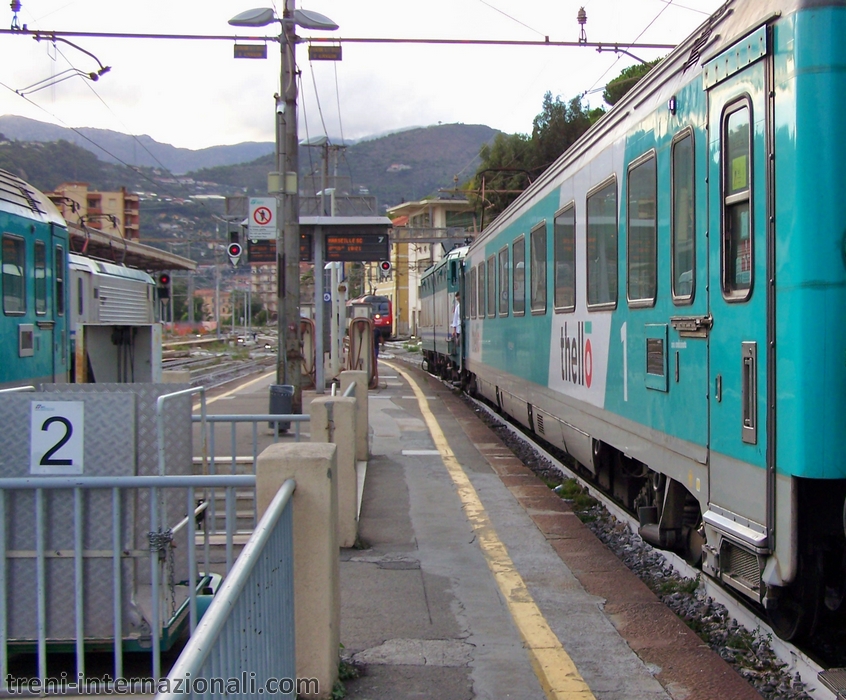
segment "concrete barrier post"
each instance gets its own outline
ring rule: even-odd
[[[345,371],[340,374],[340,387],[342,395],[352,383],[356,384],[354,395],[357,401],[356,410],[356,426],[355,447],[356,461],[367,461],[369,457],[369,433],[368,376],[366,372],[358,371]]]
[[[358,496],[355,451],[353,447],[355,439],[356,409],[357,399],[334,396],[314,398],[310,406],[311,442],[329,442],[338,446],[337,458],[338,526],[338,539],[340,547],[353,547],[357,537],[357,526]]]
[[[306,697],[329,698],[338,677],[340,632],[339,556],[337,534],[337,503],[336,444],[299,443],[287,444],[279,443],[270,446],[259,455],[257,463],[257,497],[259,517],[263,515],[278,490],[288,478],[296,479],[296,488],[293,495],[293,529],[296,672],[298,678],[317,678],[319,683],[319,694]]]

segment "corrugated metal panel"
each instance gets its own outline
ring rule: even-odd
[[[147,287],[133,288],[111,285],[101,282],[99,288],[99,322],[121,325],[147,324],[153,322],[152,313],[152,305],[148,302]]]

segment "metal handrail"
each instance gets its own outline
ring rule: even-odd
[[[229,574],[214,597],[212,602],[168,675],[168,679],[202,678],[202,668],[214,651],[239,598],[249,582],[251,576],[296,488],[296,481],[288,478],[277,492]],[[172,690],[175,684],[170,683],[171,692],[158,694],[155,700],[166,700],[190,695],[190,692],[178,693]],[[291,657],[291,669],[282,668],[277,671],[282,677],[295,677],[295,668]],[[293,608],[289,613],[293,623]]]
[[[165,472],[164,415],[163,408],[166,400],[177,397],[191,394],[200,393],[201,397],[201,415],[205,420],[206,412],[206,400],[204,387],[195,387],[160,395],[157,399],[156,410],[158,453],[159,474],[164,476]],[[207,449],[204,429],[203,436],[202,453],[205,458],[207,454]]]

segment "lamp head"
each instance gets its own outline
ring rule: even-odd
[[[233,26],[252,27],[259,27],[266,26],[277,20],[277,16],[272,8],[256,8],[242,12],[229,20],[229,24]]]
[[[337,24],[329,18],[317,12],[309,10],[295,9],[293,13],[295,24],[306,29],[317,30],[325,30],[330,31],[339,29]]]
[[[256,8],[240,13],[228,21],[231,26],[252,27],[261,27],[266,26],[276,21],[280,21],[273,9],[269,8]],[[327,17],[315,11],[295,9],[293,13],[293,23],[306,29],[317,30],[337,30],[339,26]]]

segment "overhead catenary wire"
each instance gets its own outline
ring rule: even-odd
[[[543,33],[531,27],[518,19],[498,8],[493,5],[485,0],[479,0],[479,2],[500,14],[535,33],[541,36],[547,36]]]
[[[648,30],[669,7],[673,4],[673,0],[662,0],[665,4],[637,36],[626,48],[630,48],[636,45],[641,36]],[[621,59],[622,58],[618,55],[612,63],[608,67],[594,82],[588,90],[583,93],[584,94],[593,91],[596,86]]]

